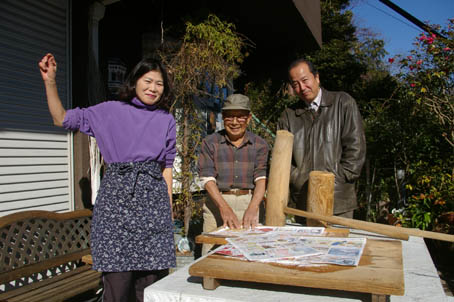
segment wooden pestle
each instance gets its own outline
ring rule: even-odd
[[[267,188],[266,217],[266,225],[271,226],[284,226],[286,222],[285,221],[284,206],[287,206],[288,202],[288,197],[290,177],[291,161],[293,145],[293,134],[284,130],[278,130],[272,152],[270,171]]]

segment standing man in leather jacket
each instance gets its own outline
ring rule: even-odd
[[[278,129],[290,131],[294,136],[294,140],[290,181],[291,198],[299,209],[306,210],[306,204],[309,173],[314,170],[332,172],[335,176],[334,201],[334,215],[353,218],[353,212],[357,207],[357,202],[355,188],[355,181],[359,178],[366,154],[366,144],[362,118],[355,101],[351,96],[344,92],[332,92],[320,87],[319,74],[311,62],[303,59],[298,59],[290,64],[288,71],[290,83],[294,91],[301,101],[294,109],[287,108],[282,114],[278,122]]]

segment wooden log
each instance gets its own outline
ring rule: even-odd
[[[272,153],[272,158],[267,189],[266,214],[266,225],[271,226],[285,226],[285,215],[283,209],[288,203],[288,197],[290,177],[291,163],[293,144],[293,134],[285,130],[277,130],[275,142]]]
[[[327,216],[333,216],[334,189],[334,181],[335,177],[333,173],[321,171],[311,171],[309,174],[308,188],[307,207],[307,212],[315,213]],[[327,225],[321,221],[312,219],[307,219],[307,226],[323,226],[327,227]]]
[[[439,240],[443,241],[454,242],[454,235],[428,231],[411,228],[400,227],[357,220],[334,216],[327,216],[291,208],[285,206],[284,211],[286,213],[313,219],[323,220],[332,223],[372,232],[389,236],[390,237],[406,240],[408,240],[408,235]]]

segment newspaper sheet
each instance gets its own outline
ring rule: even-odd
[[[272,230],[265,231],[261,234],[254,233],[254,237],[249,233],[225,239],[230,243],[220,247],[215,252],[229,257],[233,257],[243,260],[280,263],[278,264],[297,266],[315,266],[325,264],[332,264],[350,266],[357,266],[361,257],[366,242],[366,238],[345,238],[323,237],[313,237],[307,236],[301,233],[307,233],[320,232],[319,228],[313,228],[314,230],[308,227],[304,230],[300,227],[265,227]]]
[[[316,255],[320,253],[318,250],[314,249],[300,241],[301,235],[293,233],[278,232],[276,233],[269,233],[264,235],[250,236],[246,236],[231,238],[227,238],[227,241],[232,244],[235,248],[239,249],[246,258],[251,261],[266,261],[275,260],[292,257],[298,257],[312,255]]]
[[[204,234],[207,235],[217,237],[222,237],[226,238],[247,236],[254,235],[260,235],[268,233],[287,232],[291,232],[297,234],[301,236],[322,236],[325,231],[325,227],[301,227],[285,226],[281,227],[263,226],[258,226],[253,229],[231,229],[227,227],[224,227],[212,232],[206,233]]]

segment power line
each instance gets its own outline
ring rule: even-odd
[[[389,0],[378,0],[393,10],[398,13],[412,23],[420,28],[426,32],[433,34],[434,34],[439,37],[445,38],[444,36],[439,33],[433,28],[429,25],[425,24],[415,17]]]
[[[419,32],[425,32],[419,28],[402,20],[396,17],[381,9],[371,4],[367,1],[364,1],[366,4],[377,10],[394,19],[398,21]]]

